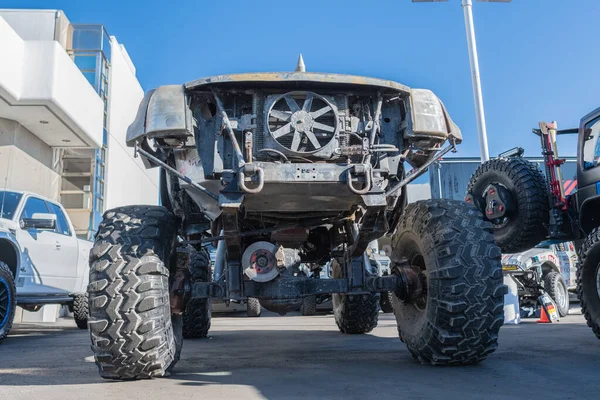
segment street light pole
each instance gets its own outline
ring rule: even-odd
[[[477,50],[472,11],[472,0],[461,0],[464,13],[464,17],[469,55],[473,91],[475,107],[477,128],[479,140],[481,163],[485,162],[489,160],[489,156],[484,108],[482,94]],[[425,2],[445,2],[448,0],[412,0],[412,2],[418,3]],[[483,2],[502,2],[507,3],[513,0],[476,0]]]
[[[481,163],[485,162],[489,160],[489,156],[486,125],[480,77],[478,57],[472,10],[472,0],[462,0],[462,7],[464,12],[464,16],[467,40],[469,56],[473,92],[475,108],[477,128],[479,140]]]

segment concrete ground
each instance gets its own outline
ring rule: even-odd
[[[147,381],[122,382],[102,381],[92,360],[88,333],[77,329],[72,320],[62,320],[56,324],[34,325],[18,324],[9,337],[0,347],[0,400],[139,399],[330,399],[561,399],[598,398],[600,391],[600,342],[586,325],[580,313],[576,312],[556,324],[536,324],[534,320],[527,320],[520,325],[502,327],[499,349],[480,365],[465,367],[435,367],[416,363],[398,338],[394,316],[381,314],[379,326],[370,334],[357,336],[339,334],[331,315],[281,317],[264,312],[261,318],[247,318],[242,315],[214,318],[210,339],[185,341],[181,360],[172,377]]]

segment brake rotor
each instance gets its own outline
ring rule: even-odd
[[[246,276],[247,276],[252,280],[258,282],[267,282],[278,276],[279,272],[277,265],[277,260],[275,255],[277,251],[277,246],[269,242],[260,241],[252,244],[245,250],[242,256],[242,267]]]

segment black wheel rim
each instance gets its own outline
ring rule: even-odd
[[[484,216],[497,228],[505,227],[514,217],[513,195],[508,188],[501,184],[493,181],[486,189],[482,195],[482,202],[485,204],[484,209]]]
[[[10,292],[8,284],[4,278],[0,278],[0,329],[3,328],[7,321],[10,312],[11,298]]]

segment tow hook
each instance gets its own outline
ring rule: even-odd
[[[264,183],[264,170],[258,166],[254,164],[245,164],[238,172],[238,184],[241,190],[247,193],[254,194],[259,193],[263,189]],[[256,175],[258,184],[256,188],[247,188],[245,181],[246,175],[252,176]]]
[[[365,165],[361,164],[358,164],[346,170],[347,183],[349,190],[358,195],[362,195],[368,193],[371,188],[371,169]],[[364,176],[365,180],[364,188],[360,189],[357,189],[353,186],[352,179],[353,175],[356,176]]]
[[[186,247],[181,247],[176,250],[177,259],[175,273],[171,276],[169,281],[170,285],[169,286],[170,308],[172,314],[183,314],[187,300],[187,295],[191,290],[189,283],[189,267],[191,250]]]

